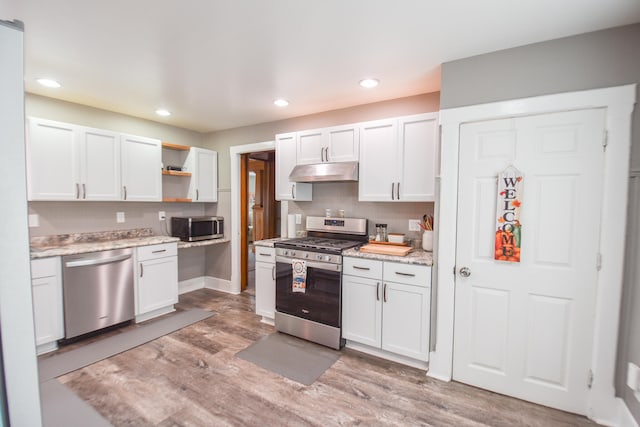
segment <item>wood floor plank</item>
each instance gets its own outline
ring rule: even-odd
[[[584,417],[555,410],[454,382],[447,383],[427,377],[424,371],[381,359],[348,349],[343,350],[340,359],[312,385],[305,386],[236,357],[236,353],[262,337],[274,332],[274,328],[260,322],[260,317],[255,315],[255,297],[248,294],[232,295],[204,289],[181,295],[177,308],[181,310],[196,307],[215,312],[214,316],[148,343],[60,378],[63,382],[97,410],[115,426],[145,426],[176,427],[199,426],[329,426],[348,425],[416,426],[596,426]]]

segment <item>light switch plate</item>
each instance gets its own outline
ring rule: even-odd
[[[295,214],[295,223],[297,224],[301,224],[301,214]]]
[[[419,231],[420,229],[419,225],[420,221],[419,219],[410,219],[408,223],[408,230],[411,231]]]
[[[28,217],[28,223],[29,227],[39,227],[39,215],[37,214],[29,214]]]
[[[125,221],[125,213],[123,212],[117,212],[116,215],[116,219],[117,223],[124,223]]]

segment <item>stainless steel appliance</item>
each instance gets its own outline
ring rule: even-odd
[[[344,344],[341,334],[341,289],[342,251],[363,244],[367,239],[367,219],[345,218],[307,217],[306,224],[308,236],[275,243],[276,259],[276,302],[275,325],[277,330],[339,350]]]
[[[224,221],[223,217],[215,216],[200,216],[196,217],[171,217],[171,233],[173,237],[177,237],[184,241],[188,242],[220,238],[224,237]]]
[[[73,338],[100,329],[130,320],[134,318],[134,301],[133,252],[132,248],[112,250],[73,255],[63,256],[63,284],[65,339]]]

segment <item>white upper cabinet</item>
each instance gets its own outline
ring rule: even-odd
[[[435,200],[435,177],[437,173],[438,138],[438,113],[428,113],[413,116],[363,123],[360,127],[359,201],[387,201],[414,202]]]
[[[121,159],[122,163],[122,199],[129,201],[162,201],[162,154],[161,141],[156,139],[127,135],[122,135],[122,154]]]
[[[296,133],[276,134],[276,200],[312,201],[312,184],[308,183],[296,183],[289,181],[289,176],[292,170],[296,165],[297,140]]]
[[[155,139],[125,135],[105,130],[35,118],[29,118],[27,132],[27,164],[28,200],[43,200],[47,201],[66,200],[116,201],[121,200],[146,201],[161,201],[161,150],[160,141]]]
[[[120,200],[120,137],[117,133],[40,119],[30,118],[28,122],[28,135],[27,139],[28,155],[28,182],[29,200]]]
[[[328,162],[358,161],[359,151],[359,145],[358,130],[357,126],[351,125],[298,132],[296,146],[296,164],[310,164]]]
[[[192,147],[187,162],[192,173],[189,197],[195,202],[218,202],[217,168],[217,152],[210,150],[200,148]]]

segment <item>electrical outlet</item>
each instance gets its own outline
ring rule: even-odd
[[[166,219],[166,215],[165,211],[159,211],[158,214],[159,221],[165,221]]]
[[[123,212],[117,212],[116,215],[116,219],[117,223],[124,223],[125,221],[125,213]]]
[[[418,231],[420,230],[419,223],[420,225],[420,220],[418,219],[410,219],[408,223],[408,230],[411,231]]]
[[[302,220],[301,218],[301,214],[295,214],[295,223],[299,225],[299,223],[300,225]]]
[[[28,217],[28,226],[31,227],[39,227],[39,215],[37,214],[29,214]]]

